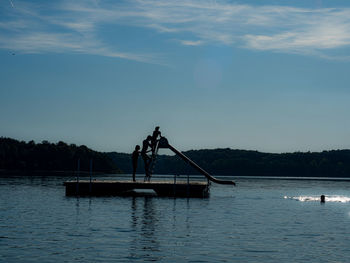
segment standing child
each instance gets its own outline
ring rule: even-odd
[[[136,172],[138,161],[138,157],[140,153],[140,151],[139,153],[140,147],[141,146],[137,145],[136,144],[135,149],[132,154],[132,158],[133,174],[133,182],[137,181],[136,180]]]

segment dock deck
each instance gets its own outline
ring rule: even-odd
[[[63,182],[66,189],[66,196],[131,196],[136,195],[135,190],[153,190],[158,196],[175,197],[197,197],[201,198],[205,197],[209,197],[209,182],[197,181],[186,182],[180,181],[154,181],[148,182],[138,181],[134,182],[130,181],[104,180],[94,180],[90,182],[90,180],[80,180],[78,181],[75,180]]]

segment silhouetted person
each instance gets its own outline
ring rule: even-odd
[[[135,149],[132,154],[132,158],[133,174],[133,182],[137,181],[136,180],[136,172],[138,161],[138,157],[140,153],[140,147],[141,146],[137,145],[136,144]]]
[[[162,137],[161,136],[161,132],[159,130],[159,126],[156,126],[154,132],[153,130],[151,145],[152,143],[152,155],[156,154],[155,153],[156,144],[158,139],[158,136]]]
[[[321,195],[320,200],[321,203],[325,203],[325,195]]]
[[[150,177],[149,170],[150,163],[151,159],[147,154],[148,147],[151,147],[151,143],[152,137],[149,135],[143,142],[142,146],[141,155],[143,159],[144,163],[145,173],[147,180]]]

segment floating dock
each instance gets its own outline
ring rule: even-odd
[[[130,181],[110,181],[94,180],[90,182],[89,180],[82,180],[78,181],[74,180],[75,181],[67,181],[63,183],[66,189],[66,196],[132,196],[139,195],[137,191],[148,190],[153,190],[157,196],[168,197],[191,197],[204,198],[209,197],[209,183],[200,181],[183,182],[181,181],[173,182],[175,181],[158,181],[146,182],[138,181],[134,182]]]
[[[73,181],[68,181],[64,182],[66,189],[66,196],[73,196],[136,196],[138,190],[153,190],[158,196],[173,197],[209,197],[209,191],[210,181],[218,184],[235,185],[235,182],[228,180],[224,180],[216,178],[211,175],[182,153],[169,144],[167,139],[165,137],[161,137],[158,141],[155,148],[155,153],[152,157],[152,172],[155,163],[155,159],[159,148],[169,149],[179,156],[180,158],[206,177],[207,181],[190,181],[188,177],[186,182],[176,180],[176,176],[174,177],[174,181],[150,181],[150,175],[147,181],[116,181],[87,180],[83,181],[78,179]]]

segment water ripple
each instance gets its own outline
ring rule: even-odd
[[[350,232],[348,225],[350,218],[349,206],[342,204],[350,201],[347,182],[313,182],[253,180],[242,179],[235,189],[222,186],[212,185],[210,199],[200,199],[144,197],[121,197],[69,198],[64,196],[64,187],[60,184],[65,178],[18,178],[0,179],[0,262],[7,262],[143,262],[147,261],[160,262],[328,262],[350,262],[350,251],[348,247]],[[319,205],[320,193],[326,193],[326,202],[333,205]]]

